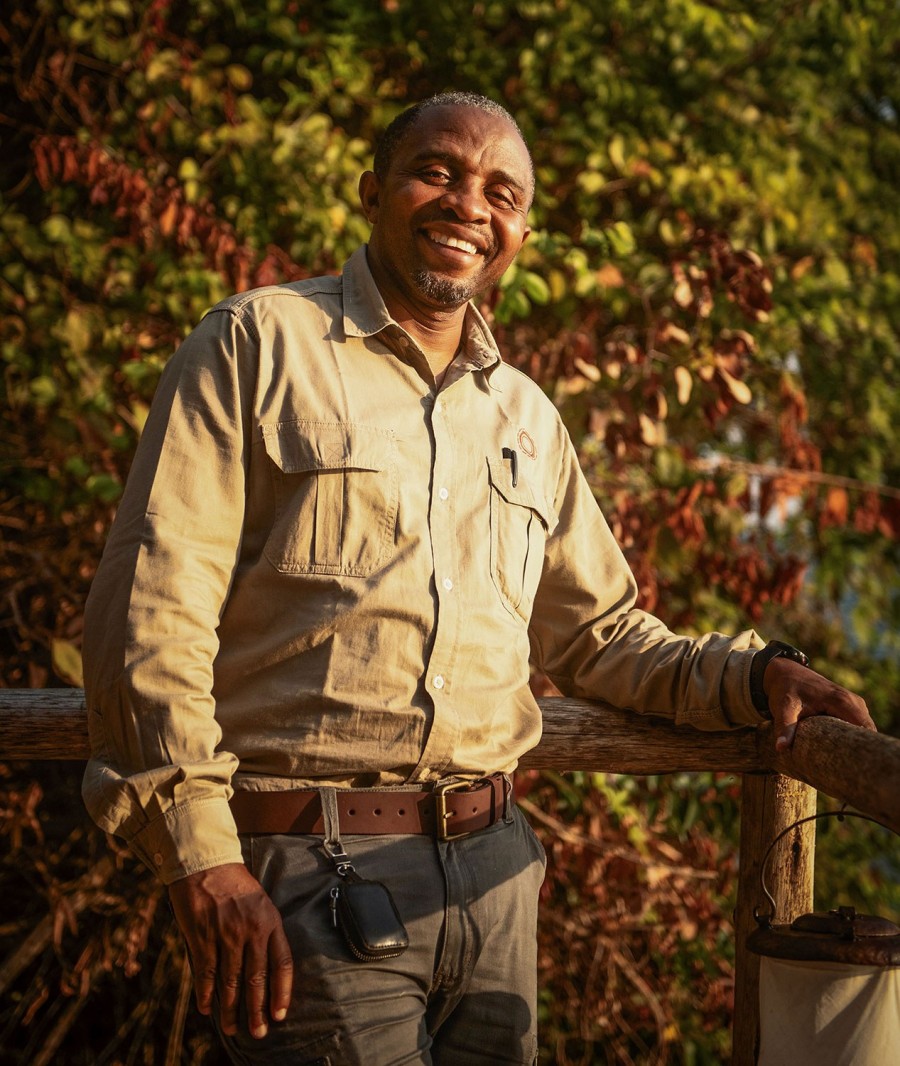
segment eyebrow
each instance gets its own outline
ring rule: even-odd
[[[429,160],[433,160],[457,166],[465,162],[464,157],[456,153],[438,150],[424,150],[412,157],[408,164],[412,166],[418,165]],[[523,197],[527,195],[527,190],[520,181],[507,171],[498,169],[491,172],[489,176],[490,180],[508,185]]]

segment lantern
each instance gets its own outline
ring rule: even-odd
[[[875,821],[867,816],[843,811],[802,818],[779,834],[771,844],[762,863],[760,885],[772,908],[766,913],[757,908],[753,914],[759,926],[748,938],[748,947],[760,957],[760,1048],[756,1066],[900,1066],[900,927],[883,918],[859,914],[851,907],[802,915],[789,925],[774,925],[775,902],[764,883],[769,856],[780,839],[801,824],[824,817],[849,815]]]

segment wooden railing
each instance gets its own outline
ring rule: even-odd
[[[736,941],[736,983],[732,1065],[749,1066],[755,1062],[759,1027],[757,958],[746,949],[747,936],[754,926],[753,908],[760,903],[759,872],[766,850],[779,832],[815,810],[816,789],[900,832],[900,740],[856,729],[829,718],[812,718],[800,723],[791,752],[776,752],[772,727],[709,734],[675,726],[663,719],[638,717],[601,704],[560,698],[541,699],[545,730],[540,744],[521,760],[521,767],[637,774],[719,771],[742,774],[742,786],[738,897],[735,915]],[[45,690],[0,690],[0,760],[83,760],[89,755],[84,694],[78,689]],[[767,882],[776,902],[778,922],[786,922],[811,909],[815,843],[813,825],[807,824],[784,836],[772,854]]]

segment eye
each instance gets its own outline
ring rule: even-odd
[[[516,207],[517,203],[513,194],[506,187],[498,187],[487,190],[487,196],[501,207],[512,209]]]
[[[425,180],[432,184],[438,184],[445,183],[450,181],[450,175],[445,168],[435,167],[428,167],[419,171],[419,176]]]

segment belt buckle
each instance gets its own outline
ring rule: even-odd
[[[470,782],[449,782],[445,784],[439,784],[435,786],[433,793],[435,800],[436,828],[437,840],[444,842],[460,839],[469,835],[469,832],[451,833],[447,831],[448,819],[454,815],[447,810],[446,797],[448,793],[468,790],[472,787]]]

